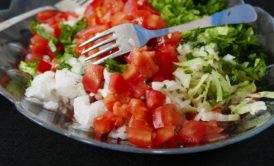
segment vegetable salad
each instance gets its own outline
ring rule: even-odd
[[[135,146],[146,148],[162,148],[195,146],[225,137],[225,122],[237,122],[247,114],[252,115],[267,109],[266,104],[258,99],[263,97],[274,98],[273,92],[257,92],[255,82],[264,76],[266,71],[264,48],[254,34],[253,28],[248,25],[241,25],[214,27],[183,32],[176,32],[152,40],[145,46],[141,48],[134,48],[130,53],[116,59],[107,59],[102,65],[95,65],[90,62],[83,62],[84,58],[93,54],[103,48],[92,50],[84,55],[80,55],[83,50],[91,46],[78,47],[81,43],[97,34],[114,26],[128,22],[140,25],[148,29],[159,29],[180,24],[201,18],[226,8],[226,0],[213,0],[196,2],[192,0],[95,0],[85,9],[77,9],[65,12],[54,10],[49,10],[38,14],[30,26],[33,35],[30,41],[29,53],[19,66],[20,70],[32,76],[25,93],[26,97],[38,99],[42,101],[45,108],[63,112],[73,111],[73,120],[80,124],[82,128],[93,130],[97,138],[103,138],[107,137],[120,140],[127,140]],[[105,56],[117,50],[102,55]]]

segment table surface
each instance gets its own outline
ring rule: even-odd
[[[88,165],[110,165],[114,166],[131,165],[131,166],[138,165],[150,165],[169,164],[173,163],[190,166],[191,165],[220,165],[224,166],[229,165],[253,166],[268,165],[274,165],[274,128],[272,127],[260,134],[247,140],[216,150],[200,153],[185,155],[159,156],[155,155],[149,155],[131,154],[103,149],[87,145],[65,137],[45,129],[27,119],[17,112],[13,104],[6,100],[4,97],[0,96],[0,166],[10,166],[25,165],[29,166],[34,165],[36,166],[41,165],[79,165],[83,166]],[[247,2],[265,9],[274,16],[274,2],[270,0],[247,0]],[[9,5],[9,0],[1,0],[0,5],[0,9],[4,8]]]

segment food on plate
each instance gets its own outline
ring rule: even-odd
[[[265,75],[266,67],[264,49],[254,34],[253,28],[248,25],[222,26],[183,32],[175,32],[165,36],[153,39],[144,47],[132,49],[130,53],[115,59],[107,59],[104,64],[96,65],[91,62],[83,62],[84,58],[93,54],[103,48],[90,51],[84,55],[80,55],[84,48],[78,47],[81,43],[97,34],[113,26],[129,22],[137,24],[149,29],[158,29],[194,20],[226,8],[226,0],[210,0],[197,3],[191,0],[162,1],[152,0],[94,0],[85,10],[65,11],[50,10],[39,13],[30,25],[33,35],[30,41],[29,55],[19,65],[20,70],[32,76],[25,93],[26,97],[38,99],[42,101],[45,108],[62,112],[73,111],[73,120],[78,123],[84,128],[93,130],[98,138],[108,138],[127,140],[135,146],[146,148],[162,148],[196,146],[216,140],[221,139],[225,136],[226,123],[235,123],[248,114],[254,115],[263,110],[267,109],[265,102],[258,99],[265,97],[274,99],[274,94],[270,92],[257,92],[255,81],[257,81]]]

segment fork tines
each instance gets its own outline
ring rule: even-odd
[[[111,29],[108,30],[98,34],[91,38],[79,45],[79,47],[82,47],[86,45],[99,39],[112,33],[113,33],[111,30]]]
[[[108,35],[112,35],[110,37],[105,40],[94,45],[86,49],[81,52],[81,55],[83,55],[95,49],[99,48],[103,46],[106,46],[106,48],[102,49],[94,54],[84,59],[86,61],[90,60],[103,54],[119,47],[119,44],[116,43],[109,46],[106,44],[108,44],[115,41],[117,38],[112,29],[110,29],[98,34],[84,42],[79,45],[79,47],[81,47],[86,46],[86,45],[96,41]],[[122,53],[118,51],[110,55],[99,60],[93,63],[98,63],[96,64],[102,63],[105,59],[113,57],[113,54],[115,54],[115,57],[118,52],[120,54]]]

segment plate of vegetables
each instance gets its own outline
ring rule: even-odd
[[[96,49],[81,56],[82,49],[79,45],[96,34],[117,25],[129,22],[140,25],[148,29],[159,29],[192,21],[225,9],[229,7],[244,2],[240,1],[214,0],[205,1],[181,0],[171,1],[161,0],[94,0],[87,7],[70,11],[49,10],[38,13],[35,17],[25,21],[1,33],[1,73],[1,93],[15,104],[19,112],[46,128],[74,139],[96,146],[122,151],[138,153],[167,154],[178,154],[198,152],[214,149],[248,138],[262,131],[273,124],[273,71],[272,67],[274,51],[269,42],[273,41],[273,18],[261,9],[257,8],[258,20],[252,25],[228,25],[181,32],[175,32],[149,41],[147,45],[141,48],[134,48],[130,53],[116,59],[107,59],[103,64],[97,65],[82,60],[103,48]],[[29,5],[16,12],[23,12],[38,5],[33,1],[29,0]],[[21,0],[14,0],[10,12],[15,11]],[[3,14],[3,18],[10,17],[9,12]],[[55,1],[47,1],[45,5],[53,4]]]

